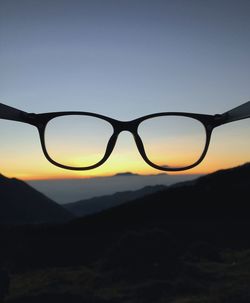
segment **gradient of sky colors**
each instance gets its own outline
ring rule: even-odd
[[[95,112],[123,120],[128,120],[151,113],[165,111],[183,111],[213,114],[225,111],[250,100],[250,2],[241,0],[194,1],[178,0],[166,1],[108,0],[71,1],[59,0],[1,0],[0,5],[0,98],[2,102],[29,112],[42,112],[72,110]],[[1,147],[0,152],[0,172],[8,176],[13,176],[25,179],[44,178],[62,178],[111,174],[123,171],[130,171],[142,173],[159,173],[143,162],[137,151],[132,137],[126,133],[121,134],[114,152],[108,162],[96,170],[83,172],[73,172],[54,167],[43,157],[36,129],[24,124],[0,120]],[[201,165],[188,172],[199,173],[212,171],[216,169],[237,165],[250,160],[250,144],[249,140],[250,124],[249,119],[223,126],[215,131],[207,157]]]

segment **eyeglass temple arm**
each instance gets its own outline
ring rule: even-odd
[[[28,116],[29,118],[29,114],[28,113],[15,108],[9,106],[2,103],[0,103],[0,118],[3,119],[17,121],[22,122],[29,123]]]
[[[249,118],[250,116],[250,101],[249,101],[245,103],[228,111],[223,113],[224,114],[219,115],[223,120],[222,124],[223,124],[239,120]]]

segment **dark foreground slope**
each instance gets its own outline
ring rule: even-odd
[[[199,178],[195,181],[186,182],[183,184],[177,185],[158,192],[113,208],[96,215],[80,219],[73,222],[71,228],[84,228],[91,225],[91,229],[108,230],[129,229],[137,226],[141,228],[148,226],[162,227],[171,223],[176,224],[185,224],[185,223],[202,225],[206,223],[223,224],[237,223],[241,224],[250,222],[250,205],[249,201],[250,189],[250,164],[246,164],[241,166],[230,169],[218,171],[214,173]]]
[[[16,224],[49,223],[65,222],[73,218],[71,214],[63,208],[45,196],[28,185],[24,182],[17,179],[10,179],[0,175],[0,224]]]
[[[142,198],[102,212],[98,214],[75,220],[68,224],[57,226],[36,226],[9,229],[3,228],[2,233],[5,239],[3,249],[8,256],[8,251],[14,250],[15,254],[19,254],[18,263],[21,267],[25,267],[27,259],[30,266],[39,266],[39,263],[60,265],[88,264],[102,257],[105,253],[120,237],[134,231],[142,233],[157,229],[169,233],[174,239],[178,239],[178,250],[195,241],[210,241],[216,245],[232,247],[250,247],[249,229],[250,217],[249,195],[250,181],[250,165],[246,164],[232,169],[221,171],[202,177],[193,182],[188,183],[146,196]],[[18,246],[17,241],[22,241],[22,245]]]
[[[250,164],[239,167],[217,172],[198,179],[194,182],[182,184],[91,216],[76,220],[66,225],[7,228],[0,230],[2,244],[0,253],[1,258],[13,274],[13,286],[9,299],[11,303],[65,302],[120,303],[236,303],[250,303],[250,243],[249,234],[250,230],[249,209]]]

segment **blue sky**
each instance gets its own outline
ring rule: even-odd
[[[183,0],[167,1],[93,0],[89,1],[5,0],[1,0],[0,5],[0,101],[30,112],[43,112],[67,110],[78,110],[96,112],[123,120],[130,119],[150,113],[165,111],[186,111],[204,113],[219,113],[238,105],[250,99],[250,62],[249,58],[250,50],[250,1],[203,1]],[[30,142],[31,134],[27,134],[20,143],[18,157],[22,158],[22,142]],[[16,138],[27,129],[19,126],[15,128]],[[1,126],[6,132],[10,125],[1,121]],[[18,172],[31,169],[26,167],[20,167]],[[7,168],[3,168],[6,174],[10,174]],[[40,175],[39,167],[34,174]]]

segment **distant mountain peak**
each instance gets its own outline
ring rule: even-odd
[[[140,175],[135,173],[129,172],[120,172],[122,173],[118,173],[113,176],[115,177],[119,177],[130,176],[128,177],[133,176],[138,176]]]

